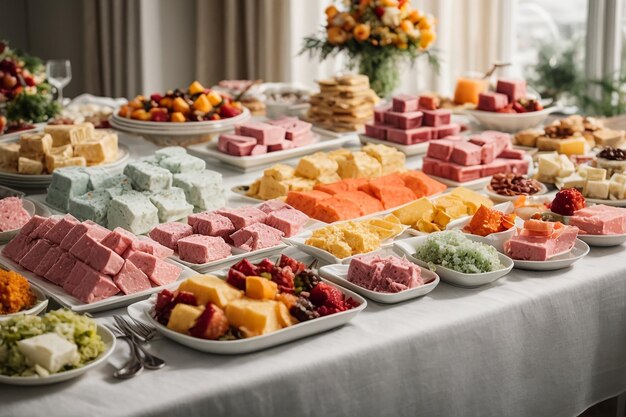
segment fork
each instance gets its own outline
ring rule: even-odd
[[[114,377],[118,379],[129,379],[141,373],[144,369],[144,365],[137,348],[135,345],[116,324],[104,324],[117,338],[124,338],[129,345],[131,353],[131,357],[122,367],[117,369],[113,374]]]
[[[143,355],[142,362],[146,369],[154,370],[159,369],[165,366],[166,362],[162,359],[148,352],[141,344],[138,339],[137,335],[130,329],[129,324],[123,317],[119,316],[114,316],[114,320],[115,320],[118,326],[125,335],[135,346]]]
[[[137,339],[138,339],[143,343],[152,340],[157,333],[156,328],[147,325],[139,321],[133,319],[132,321],[128,320],[124,317],[120,315],[115,315],[114,318],[116,321],[119,320],[123,322],[129,330],[133,332]]]

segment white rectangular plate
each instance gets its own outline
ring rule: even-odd
[[[370,143],[375,144],[380,144],[396,148],[403,153],[408,156],[419,155],[425,154],[427,152],[429,141],[424,142],[412,145],[404,145],[396,143],[389,141],[377,139],[363,134],[359,135],[361,143],[366,144]]]
[[[46,295],[55,300],[63,306],[80,313],[93,313],[110,310],[126,306],[139,300],[146,298],[152,294],[168,286],[156,286],[144,291],[129,295],[117,295],[89,304],[84,303],[63,290],[63,288],[23,268],[18,264],[4,256],[0,253],[0,263],[1,263],[22,275],[41,289]],[[170,259],[166,259],[167,262],[183,268],[177,282],[198,274],[197,272]],[[0,252],[4,247],[4,245],[0,248]]]
[[[132,318],[154,326],[161,333],[168,338],[183,345],[203,352],[228,355],[250,353],[279,345],[326,331],[346,324],[367,306],[367,301],[359,295],[340,286],[328,283],[341,291],[347,298],[351,298],[359,303],[358,307],[342,312],[299,323],[265,335],[230,341],[221,341],[201,339],[175,332],[162,325],[151,317],[150,312],[154,304],[155,297],[130,305],[127,310]]]
[[[265,154],[250,156],[235,156],[221,152],[217,148],[217,141],[211,141],[207,143],[198,144],[187,147],[189,153],[199,157],[209,157],[244,170],[253,169],[258,167],[276,163],[298,157],[311,154],[323,150],[342,147],[345,143],[357,138],[354,134],[346,134],[336,137],[316,134],[317,140],[310,144],[294,148],[281,151],[269,152]]]
[[[347,279],[349,264],[335,264],[322,267],[319,271],[321,276],[336,284],[347,288],[367,298],[380,303],[390,304],[397,303],[420,297],[429,293],[437,286],[440,281],[439,276],[435,273],[426,268],[421,268],[421,273],[427,283],[421,286],[409,289],[396,293],[386,293],[369,290],[362,287],[351,282]]]

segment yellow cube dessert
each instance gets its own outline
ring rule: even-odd
[[[294,177],[294,178],[283,181],[289,188],[289,190],[294,191],[307,191],[312,190],[315,184],[316,184],[316,180],[306,178],[298,177]]]
[[[257,276],[247,276],[246,279],[246,288],[245,293],[247,297],[255,299],[268,299],[272,300],[275,298],[278,291],[278,288],[276,283],[265,278]]]
[[[260,189],[260,187],[261,179],[254,181],[249,187],[248,191],[246,193],[247,196],[251,196],[254,197],[258,196]]]
[[[303,157],[298,164],[296,168],[296,174],[303,177],[311,179],[316,179],[320,177],[328,176],[337,172],[338,165],[336,161],[328,157],[328,155],[322,152],[319,152],[312,155]]]
[[[66,145],[68,144],[73,145],[84,142],[91,138],[93,133],[93,125],[89,123],[78,125],[48,125],[44,128],[44,132],[50,135],[53,141],[52,146],[56,147]]]
[[[382,176],[382,167],[379,161],[364,152],[353,152],[352,155],[344,160],[339,161],[339,170],[338,172],[341,178],[374,178]]]
[[[584,137],[580,136],[581,137],[573,137],[559,140],[557,147],[557,152],[561,154],[568,155],[584,155],[586,152],[586,146],[587,142]]]
[[[213,275],[197,275],[186,280],[179,286],[179,290],[191,292],[195,295],[199,305],[206,305],[209,301],[223,309],[230,301],[243,297],[243,292],[231,286],[224,281]]]
[[[195,323],[204,310],[204,306],[195,306],[179,303],[172,309],[170,317],[167,324],[168,329],[181,333],[186,334],[188,331]]]
[[[44,170],[44,166],[42,162],[38,160],[35,160],[23,157],[19,157],[18,162],[18,172],[21,174],[37,175],[42,174]]]
[[[278,164],[269,168],[264,171],[264,176],[269,177],[275,180],[279,181],[288,179],[293,178],[295,173],[295,169],[288,165],[282,164]]]
[[[352,249],[352,254],[367,253],[377,249],[380,247],[380,239],[377,234],[371,232],[366,228],[360,225],[355,225],[352,227],[346,227],[343,232],[344,238],[346,242]]]
[[[7,143],[5,144],[0,144],[0,166],[4,168],[12,170],[17,171],[18,167],[18,162],[20,150],[20,145],[17,143]]]
[[[392,147],[387,146],[380,144],[367,144],[362,150],[375,159],[381,164],[382,170],[382,175],[385,175],[397,172],[403,171],[405,167],[406,158],[405,154]]]
[[[420,198],[401,208],[394,210],[393,213],[400,221],[403,225],[414,225],[423,219],[428,222],[430,222],[434,215],[435,208],[431,201],[425,198]]]
[[[74,146],[74,152],[75,156],[80,156],[84,157],[88,165],[102,164],[102,163],[115,161],[117,159],[118,151],[118,139],[117,134],[113,133],[104,132],[101,134],[97,134],[93,140],[85,141]]]
[[[52,173],[56,169],[64,167],[73,166],[87,166],[87,163],[84,157],[71,157],[59,156],[51,154],[45,155],[45,166],[48,173]]]
[[[475,210],[468,214],[472,214],[482,205],[491,208],[494,204],[487,196],[482,195],[475,191],[462,187],[458,187],[453,189],[450,194],[456,196],[460,197],[467,205],[468,202],[470,207],[475,207]]]
[[[52,138],[49,134],[43,133],[27,133],[21,135],[19,140],[20,150],[20,155],[27,157],[34,156],[30,159],[39,159],[52,150]]]
[[[273,300],[255,300],[244,297],[232,301],[226,306],[225,311],[226,317],[230,325],[237,327],[247,337],[257,336],[273,332],[279,330],[283,327],[279,321],[277,313],[277,308],[276,304],[283,304]]]
[[[69,158],[74,156],[74,153],[72,145],[63,145],[65,146],[53,147],[52,147],[49,153],[51,155],[60,156],[64,157]]]
[[[276,180],[270,177],[263,176],[261,180],[258,193],[259,198],[266,200],[272,199],[284,196],[288,193],[289,189],[289,185],[285,182]]]

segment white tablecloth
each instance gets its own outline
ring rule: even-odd
[[[0,416],[218,416],[290,416],[525,416],[574,417],[593,404],[626,391],[626,270],[623,247],[592,249],[588,256],[568,269],[546,273],[515,270],[495,283],[476,289],[461,289],[442,283],[429,296],[396,305],[372,303],[349,324],[336,330],[254,354],[228,357],[203,354],[162,339],[152,341],[151,350],[168,361],[168,366],[161,371],[147,371],[132,380],[120,381],[112,379],[113,366],[125,362],[128,348],[121,342],[109,364],[71,382],[40,388],[0,386]],[[247,182],[259,173],[240,175],[231,173],[226,175],[227,184]],[[140,154],[150,153],[152,145],[133,140],[131,150]],[[105,318],[121,310],[98,315]]]

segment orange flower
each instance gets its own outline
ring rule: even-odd
[[[343,23],[342,28],[346,31],[350,32],[355,27],[356,23],[355,18],[351,15],[346,13],[343,17]]]
[[[385,7],[394,7],[398,6],[398,1],[396,0],[383,0],[382,2],[382,6]]]
[[[426,17],[422,17],[419,21],[418,23],[418,27],[421,31],[428,30],[432,28],[432,24],[431,20]]]
[[[434,31],[433,31],[429,29],[427,30],[423,30],[421,31],[420,42],[420,46],[423,50],[424,49],[428,48],[436,39],[436,35]]]
[[[415,9],[411,11],[408,16],[408,19],[414,24],[418,23],[422,17],[422,16],[418,10],[416,9]]]
[[[412,34],[415,29],[415,28],[412,22],[408,20],[403,20],[400,26],[401,30],[408,34]]]
[[[327,30],[327,36],[328,42],[334,45],[340,45],[344,43],[348,40],[348,33],[339,27],[329,27]]]
[[[363,41],[369,38],[371,30],[370,31],[370,26],[365,24],[358,24],[354,29],[353,33],[355,38],[359,41]]]
[[[325,9],[325,13],[327,17],[327,19],[331,19],[336,16],[339,12],[337,8],[333,5],[330,5]]]

